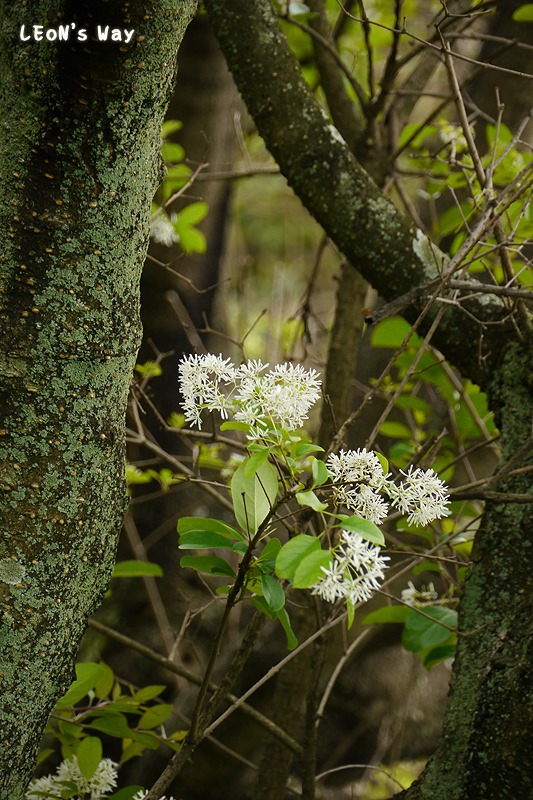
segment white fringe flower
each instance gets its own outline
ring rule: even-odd
[[[410,467],[407,473],[401,472],[407,479],[392,490],[392,504],[398,508],[401,513],[407,515],[407,523],[419,526],[423,526],[434,520],[448,516],[451,512],[448,506],[449,500],[447,488],[432,469],[424,470],[417,468]]]
[[[448,507],[449,499],[447,488],[432,469],[425,470],[410,467],[407,473],[402,472],[406,479],[397,485],[386,475],[376,454],[363,449],[359,450],[342,451],[328,456],[326,464],[333,483],[333,500],[338,505],[342,505],[353,511],[358,515],[379,525],[388,514],[388,505],[381,495],[386,495],[400,512],[406,515],[409,523],[419,526],[424,526],[435,520],[448,516],[450,512]]]
[[[179,237],[176,232],[173,223],[176,218],[174,214],[171,219],[165,213],[161,212],[151,217],[150,222],[150,237],[154,242],[170,247],[179,241]]]
[[[62,797],[61,791],[65,789],[64,782],[72,782],[76,787],[79,794],[72,796],[72,800],[102,800],[117,786],[117,779],[116,764],[108,758],[102,759],[91,778],[87,778],[81,773],[76,756],[62,762],[57,769],[55,775],[33,780],[26,794],[26,800],[41,800],[41,798]]]
[[[328,602],[334,602],[341,597],[350,601],[354,606],[360,603],[365,602],[380,588],[389,557],[381,555],[380,548],[367,542],[358,534],[343,530],[341,534],[341,540],[334,553],[334,559],[328,568],[322,567],[324,575],[311,589],[312,593],[319,596]]]
[[[181,360],[179,367],[179,384],[183,399],[182,406],[186,420],[194,423],[201,429],[201,410],[206,409],[213,411],[218,410],[225,419],[228,415],[228,410],[232,407],[226,396],[221,390],[222,386],[226,387],[234,383],[236,376],[236,369],[229,359],[223,359],[221,355],[206,354],[208,355],[190,355]]]
[[[330,454],[327,459],[327,468],[333,482],[333,497],[336,504],[346,506],[358,515],[379,525],[388,514],[388,505],[379,494],[386,486],[388,476],[384,475],[383,468],[376,454],[363,448],[357,450],[341,451],[337,454]]]
[[[311,406],[319,399],[321,383],[315,370],[306,370],[300,365],[286,364],[278,365],[265,373],[268,366],[259,360],[249,361],[237,368],[227,359],[209,354],[188,356],[182,360],[179,366],[179,380],[185,418],[201,427],[201,410],[220,411],[224,419],[231,413],[235,420],[249,424],[252,428],[251,435],[257,436],[276,427],[281,427],[290,431],[301,427]]]
[[[426,605],[433,605],[434,601],[438,599],[438,594],[436,591],[432,582],[426,587],[422,589],[417,589],[414,585],[412,581],[409,581],[406,589],[402,590],[401,595],[402,602],[412,607],[418,607]]]
[[[290,431],[300,428],[307,417],[310,407],[319,399],[321,383],[315,370],[305,370],[302,365],[285,364],[276,365],[274,369],[263,375],[256,374],[250,375],[250,368],[247,366],[235,398],[240,407],[234,419],[263,427],[271,427],[272,423]]]

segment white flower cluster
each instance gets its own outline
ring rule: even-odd
[[[150,236],[154,242],[169,247],[178,242],[179,238],[172,223],[177,219],[175,214],[170,218],[163,212],[152,216],[150,222]]]
[[[393,505],[397,507],[402,514],[407,515],[407,523],[419,526],[423,526],[434,520],[448,516],[450,512],[448,505],[449,498],[447,488],[432,469],[424,470],[417,468],[410,467],[407,473],[402,472],[406,479],[394,488]]]
[[[327,468],[333,482],[333,499],[339,505],[343,505],[352,510],[358,515],[379,525],[387,515],[389,506],[382,498],[383,494],[387,496],[393,506],[406,516],[409,523],[420,526],[449,515],[447,488],[432,469],[424,470],[410,467],[407,473],[401,471],[406,480],[397,485],[386,475],[376,454],[363,448],[355,451],[340,451],[339,455],[331,454],[327,460]]]
[[[343,505],[352,510],[358,515],[379,525],[388,513],[388,506],[379,493],[386,489],[388,476],[384,475],[382,466],[376,454],[363,448],[355,451],[347,451],[341,450],[338,455],[331,453],[326,462],[328,470],[333,482],[333,501],[339,505]]]
[[[26,793],[26,800],[41,800],[45,798],[61,798],[65,787],[64,783],[68,781],[74,783],[79,793],[71,798],[74,800],[102,800],[117,786],[117,779],[116,764],[108,758],[101,760],[93,776],[88,779],[84,777],[79,767],[76,757],[62,762],[57,769],[55,775],[48,776],[32,781]]]
[[[209,354],[205,355],[190,355],[182,360],[179,366],[179,382],[183,400],[182,406],[186,420],[201,426],[201,410],[218,411],[224,419],[231,413],[236,421],[245,422],[251,426],[253,435],[259,435],[270,428],[281,427],[290,431],[301,427],[311,406],[319,399],[321,382],[315,370],[306,370],[300,365],[287,364],[277,365],[266,373],[267,365],[256,359],[237,367],[228,359]]]
[[[341,598],[347,599],[354,605],[367,601],[380,586],[383,579],[389,557],[381,555],[380,548],[367,542],[358,534],[343,530],[341,534],[341,540],[334,552],[334,559],[328,568],[322,567],[324,575],[312,588],[312,593],[332,603]]]
[[[426,605],[433,605],[434,601],[438,598],[438,594],[436,591],[432,582],[425,589],[417,589],[411,581],[408,582],[408,587],[401,592],[401,600],[406,604],[412,607],[418,607]]]
[[[25,800],[59,800],[64,796],[65,782],[74,783],[78,790],[77,794],[69,797],[73,800],[104,800],[117,785],[117,779],[116,764],[108,758],[101,760],[93,776],[89,779],[85,778],[81,772],[76,757],[62,762],[58,767],[55,775],[33,780],[25,796]],[[132,800],[144,800],[149,792],[145,790],[140,790],[133,796]],[[174,798],[163,796],[160,800],[174,800]]]

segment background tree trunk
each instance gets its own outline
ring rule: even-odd
[[[158,165],[160,126],[173,82],[178,45],[195,7],[194,0],[114,3],[86,2],[31,2],[22,6],[1,2],[0,103],[2,108],[0,190],[2,349],[0,353],[1,397],[2,538],[0,560],[2,683],[0,797],[4,800],[20,800],[30,779],[42,731],[53,705],[72,679],[73,662],[88,616],[98,604],[110,579],[124,507],[124,418],[129,381],[140,340],[139,279],[146,250],[150,201],[161,177]],[[72,22],[88,31],[89,40],[80,44],[72,33],[69,42],[20,41],[20,25],[38,23],[50,28]],[[94,41],[96,24],[135,31],[130,44]]]

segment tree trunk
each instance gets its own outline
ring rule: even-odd
[[[52,707],[72,679],[74,659],[88,616],[97,606],[109,582],[125,503],[124,474],[124,418],[129,381],[140,340],[139,277],[146,250],[150,201],[160,179],[158,157],[160,127],[173,80],[178,45],[195,7],[194,0],[163,0],[112,5],[105,2],[50,2],[19,4],[1,2],[0,101],[2,111],[0,181],[1,281],[1,408],[2,538],[0,560],[2,683],[0,790],[1,800],[20,800],[30,779],[41,734]],[[33,22],[52,29],[71,22],[68,41],[20,40],[21,25],[31,34]],[[97,25],[135,31],[130,41],[95,42]],[[85,43],[76,38],[81,28],[88,32]]]
[[[531,504],[504,504],[488,503],[475,541],[473,555],[474,565],[466,583],[460,607],[458,649],[441,743],[418,782],[397,797],[403,800],[512,800],[533,796],[531,725],[533,704],[533,656],[531,622],[531,598],[533,594],[533,516]],[[503,365],[494,377],[491,388],[492,406],[497,412],[502,433],[504,456],[498,471],[531,465],[531,421],[533,409],[532,351],[530,347],[510,349]],[[498,491],[531,493],[531,471],[505,478],[497,485]]]

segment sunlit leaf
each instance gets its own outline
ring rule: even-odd
[[[160,565],[155,563],[137,560],[128,560],[116,563],[113,572],[113,578],[130,578],[148,576],[159,577],[163,577],[163,570]]]
[[[327,509],[327,504],[321,502],[312,490],[299,492],[295,495],[297,501],[300,505],[309,507],[313,510],[318,512]]]
[[[254,535],[269,513],[276,499],[278,488],[278,478],[274,467],[267,461],[259,465],[254,474],[247,475],[247,459],[240,464],[231,481],[231,491],[235,516],[242,530]]]
[[[312,552],[305,556],[297,566],[292,579],[292,585],[296,588],[308,588],[317,583],[324,574],[323,568],[330,566],[333,557],[331,551],[321,549]]]
[[[281,549],[276,559],[276,566],[275,570],[278,577],[282,579],[292,579],[299,564],[305,556],[309,555],[313,551],[321,549],[320,542],[317,538],[304,534],[299,534],[285,544]]]
[[[73,706],[86,696],[88,692],[94,688],[102,677],[106,676],[106,669],[104,665],[92,662],[78,662],[75,667],[77,677],[65,695],[56,703],[56,708],[65,708]]]
[[[355,515],[349,516],[341,514],[337,514],[340,523],[336,526],[353,533],[358,533],[363,539],[381,547],[385,544],[385,540],[383,534],[376,524],[364,518]]]
[[[394,605],[392,606],[386,606],[369,613],[363,620],[363,624],[367,625],[370,624],[395,623],[404,623],[412,613],[416,613],[413,609],[405,605]]]
[[[81,740],[76,750],[76,755],[79,768],[83,776],[87,779],[92,778],[102,758],[103,749],[101,740],[97,737],[88,736]]]

